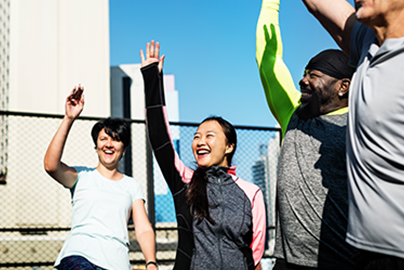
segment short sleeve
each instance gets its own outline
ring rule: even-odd
[[[94,170],[94,168],[90,168],[82,166],[74,166],[73,168],[77,170],[78,175],[76,180],[72,187],[69,188],[71,193],[71,198],[73,198],[75,189],[77,185],[78,181],[83,173],[86,173],[90,171]]]
[[[139,181],[131,177],[127,176],[127,180],[129,184],[130,182],[130,192],[132,199],[132,205],[136,200],[141,199],[145,202],[145,198],[143,190],[141,185]]]
[[[376,38],[372,30],[368,27],[358,22],[356,22],[353,27],[352,29],[350,43],[350,54],[349,65],[356,67],[360,61],[363,52],[366,52],[368,47],[370,46],[370,44],[374,42]]]

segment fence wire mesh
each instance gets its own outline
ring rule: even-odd
[[[61,121],[61,116],[56,115],[32,114],[0,111],[1,122],[0,157],[0,269],[53,269],[53,263],[70,231],[71,205],[70,192],[47,175],[43,167],[44,154]],[[177,244],[176,218],[171,194],[151,153],[148,144],[144,121],[131,120],[132,138],[130,147],[120,164],[120,170],[140,181],[147,200],[146,205],[150,219],[156,231],[156,248],[158,261],[162,263],[173,263]],[[268,231],[266,256],[272,254],[274,231],[274,202],[277,161],[279,152],[280,134],[279,129],[243,127],[236,127],[238,138],[237,150],[233,160],[238,176],[243,179],[257,184],[263,191],[267,208]],[[92,127],[98,119],[94,118],[79,118],[74,124],[67,141],[62,159],[67,164],[71,166],[77,165],[91,167],[96,167],[98,160],[90,133]],[[171,127],[175,147],[183,163],[192,169],[196,167],[191,149],[193,135],[197,128],[196,124],[174,123]],[[131,241],[130,250],[130,259],[134,269],[144,269],[144,259],[135,238],[133,224],[129,224],[129,233]]]

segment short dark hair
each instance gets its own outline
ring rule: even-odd
[[[107,134],[114,139],[123,143],[125,149],[128,147],[131,139],[131,131],[130,124],[125,120],[117,118],[113,118],[109,117],[110,118],[99,120],[93,127],[91,133],[95,146],[97,146],[97,141],[99,133],[103,128]]]

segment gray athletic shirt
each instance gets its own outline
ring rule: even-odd
[[[274,256],[278,258],[283,258],[289,263],[302,266],[338,270],[342,269],[346,270],[355,268],[351,258],[357,251],[345,241],[348,219],[348,200],[345,143],[346,139],[346,131],[347,113],[336,115],[323,115],[305,120],[300,119],[294,114],[290,120],[283,143],[278,165],[277,210],[276,242]]]
[[[351,35],[350,56],[352,63],[358,65],[352,81],[349,100],[350,106],[348,125],[347,156],[349,187],[349,223],[347,237],[348,242],[358,248],[371,251],[397,256],[404,258],[404,38],[387,39],[380,48],[371,29],[356,22]]]

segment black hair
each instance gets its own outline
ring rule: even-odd
[[[109,117],[110,118],[99,120],[93,127],[91,133],[95,146],[97,146],[97,140],[100,132],[103,128],[107,134],[114,139],[123,143],[126,150],[130,142],[131,138],[131,133],[130,124],[125,120],[117,118],[113,118]]]
[[[207,185],[206,174],[204,170],[198,166],[193,175],[186,194],[187,200],[191,207],[191,210],[195,213],[199,223],[205,218],[214,225],[216,223],[212,218],[209,213],[209,206],[206,189]],[[227,121],[221,117],[215,116],[211,116],[204,119],[201,124],[205,122],[212,121],[216,121],[222,128],[226,138],[226,143],[233,144],[233,151],[226,156],[227,162],[230,167],[232,159],[236,150],[237,142],[237,135],[235,129],[232,124]]]

